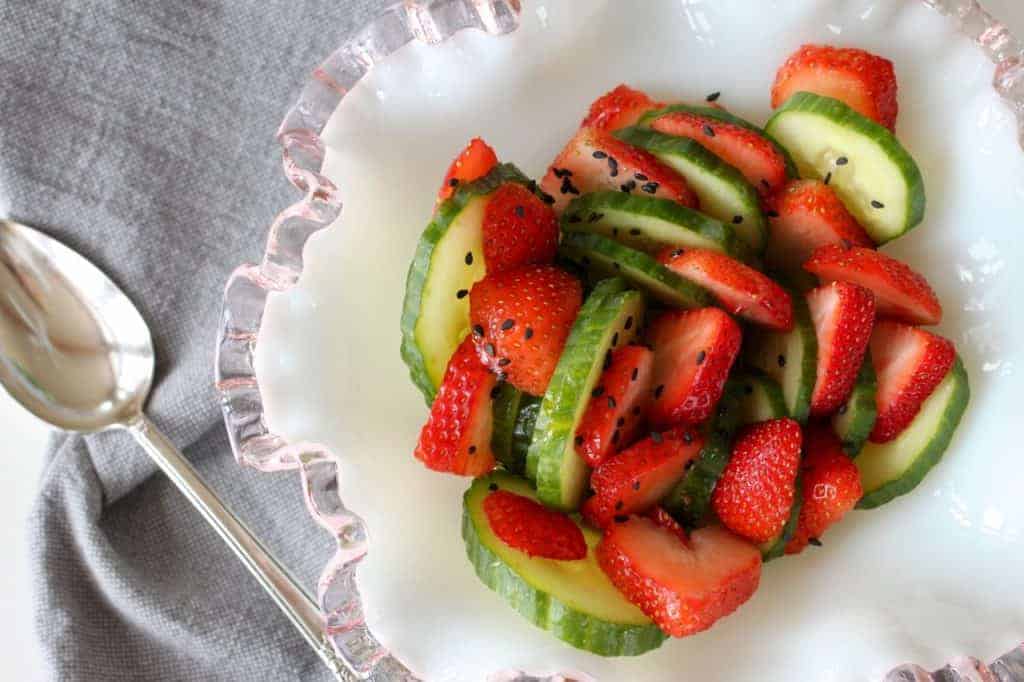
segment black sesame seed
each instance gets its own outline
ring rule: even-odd
[[[571,170],[564,168],[553,168],[552,171],[556,178],[564,178],[573,176]]]
[[[540,197],[543,202],[550,205],[555,203],[555,198],[549,194],[545,192],[541,191],[540,193]]]
[[[762,178],[760,182],[766,189],[770,189],[771,185],[767,179]]]
[[[619,172],[618,164],[617,160],[613,157],[609,156],[607,162],[609,166],[610,172],[610,177],[616,177]]]
[[[588,223],[592,223],[596,222],[600,220],[604,217],[604,214],[595,212],[590,214],[588,218]]]
[[[628,516],[624,515],[615,515],[614,518],[615,523],[621,524],[627,522],[629,518]]]
[[[710,124],[705,124],[703,127],[703,131],[707,136],[711,137],[715,137],[715,132],[713,128]]]
[[[706,102],[714,102],[718,100],[721,94],[721,91],[716,91],[707,95],[705,99]]]
[[[534,333],[533,329],[531,327],[527,327],[524,334],[525,338],[525,339],[529,340],[533,337]]]
[[[603,365],[603,369],[607,369],[610,367],[612,360],[612,354],[609,349],[606,353]]]
[[[883,203],[876,200],[872,200],[870,205],[874,208],[879,209],[884,208],[884,204]]]
[[[659,432],[651,432],[650,437],[651,441],[657,444],[663,443],[663,435]]]
[[[473,333],[477,336],[482,338],[485,334],[483,327],[478,324],[473,326]]]
[[[614,432],[611,440],[612,444],[613,444],[617,445],[619,441],[621,436],[620,432],[617,428]]]
[[[612,338],[611,345],[614,349],[618,344],[619,338],[619,333],[615,332]]]
[[[732,223],[735,224],[740,224],[742,223],[744,219],[742,215],[735,215],[732,219]]]
[[[622,265],[618,262],[616,261],[612,263],[614,269],[617,270],[621,270]]]
[[[495,346],[491,343],[487,343],[484,348],[486,353],[492,357],[496,355],[496,351]]]
[[[779,367],[785,367],[786,365],[786,359],[785,355],[779,354],[777,360]]]
[[[774,210],[770,210],[766,212],[766,214],[769,218],[777,218],[779,217],[779,213]]]
[[[516,216],[521,218],[525,216],[525,209],[523,205],[518,205],[514,207],[514,212]]]
[[[584,443],[584,439],[583,436],[581,436],[577,435],[574,441],[576,446],[580,446]]]
[[[471,252],[467,252],[464,259],[466,265],[472,265],[474,260],[473,253]]]
[[[566,219],[570,223],[578,223],[582,222],[582,217],[578,214],[572,214]]]
[[[599,386],[592,390],[591,395],[594,399],[603,395],[605,390],[603,386]]]
[[[593,152],[592,156],[596,159],[603,159],[608,157],[607,153],[603,151],[599,150]]]
[[[609,395],[607,398],[607,404],[609,408],[610,409],[614,409],[616,407],[617,403],[614,397]]]
[[[636,188],[637,184],[635,180],[630,180],[620,185],[620,190],[623,192],[628,193]]]
[[[634,178],[638,181],[643,182],[648,180],[648,176],[638,172],[639,173],[635,173]]]
[[[824,185],[829,185],[832,177],[832,173],[828,172],[825,177],[823,181]]]
[[[631,376],[631,381],[636,381],[638,378],[638,368],[634,368],[632,371]]]
[[[496,491],[500,488],[499,487],[496,483],[493,483],[489,484],[488,488],[491,492]]]
[[[470,445],[468,449],[468,453],[471,455],[476,453],[478,447],[474,445]]]
[[[844,156],[841,156],[836,159],[835,164],[838,166],[842,166],[847,164],[848,162],[848,158]]]
[[[642,185],[641,188],[644,192],[652,194],[656,193],[660,184],[656,182],[649,182]]]
[[[492,389],[490,393],[491,400],[496,399],[500,396],[501,390],[501,386],[495,385]]]
[[[632,328],[634,321],[634,320],[633,316],[629,316],[626,321],[624,327],[625,330],[628,330]]]
[[[683,254],[684,250],[680,248],[675,249],[670,252],[670,257],[675,258]]]
[[[843,404],[838,410],[838,414],[842,415],[846,413],[848,409],[848,405],[847,404]]]
[[[661,385],[657,386],[654,392],[654,395],[656,399],[661,397],[665,387],[662,383]]]
[[[641,485],[639,480],[635,480],[632,485],[632,489],[635,491],[639,491],[641,486]]]
[[[574,186],[571,181],[569,177],[563,177],[561,185],[559,190],[561,194],[568,194],[579,195],[580,193],[579,189]]]
[[[623,417],[619,417],[616,422],[616,427],[620,427],[624,426],[625,422],[625,418]]]
[[[620,501],[617,501],[614,508],[617,512],[623,508],[624,504],[622,500],[618,500]]]
[[[638,228],[632,228],[629,230],[629,234],[633,236],[638,236],[642,234],[642,231]]]
[[[696,365],[702,365],[706,358],[706,351],[702,350],[697,353],[696,359]]]
[[[619,228],[613,226],[612,231],[613,236],[618,236],[619,234]]]
[[[812,537],[808,539],[808,543],[813,546],[817,547],[821,547],[822,546],[822,542],[817,538]]]
[[[456,187],[459,183],[459,179],[454,177],[450,179],[448,183],[450,187]]]
[[[501,329],[506,331],[512,329],[516,323],[511,319],[507,319],[502,322]]]
[[[506,358],[501,358],[497,363],[499,367],[504,367],[508,366],[511,362],[510,358],[504,357]]]
[[[470,292],[466,289],[461,289],[456,292],[456,295],[457,299],[462,299],[466,297],[469,293]]]

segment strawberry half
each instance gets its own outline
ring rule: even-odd
[[[719,527],[700,528],[691,534],[687,544],[670,530],[660,526],[648,518],[633,516],[608,528],[596,551],[599,565],[617,588],[670,636],[683,637],[708,629],[719,619],[730,614],[751,597],[758,587],[762,561],[758,548]]]
[[[698,207],[698,200],[683,177],[648,153],[627,144],[612,136],[610,132],[592,127],[584,127],[579,130],[554,161],[541,183],[541,188],[555,199],[554,208],[560,213],[570,200],[579,195],[602,190],[619,190],[629,193],[638,193],[670,199],[692,208]]]
[[[504,490],[498,490],[488,493],[482,506],[492,532],[506,545],[524,552],[531,557],[540,557],[557,560],[580,560],[587,556],[587,547],[582,531],[567,515],[547,508],[533,499]]]
[[[666,249],[660,254],[659,261],[686,279],[708,290],[722,308],[735,315],[770,328],[783,331],[791,330],[793,323],[792,302],[788,293],[766,275],[723,254],[714,251],[699,249]]]
[[[432,404],[428,419],[421,431],[415,454],[429,469],[461,475],[479,476],[493,469],[496,460],[490,447],[493,421],[490,394],[496,383],[496,377],[480,363],[473,342],[467,337],[449,360],[443,381]]]
[[[816,249],[804,266],[806,270],[818,276],[823,283],[834,281],[846,281],[858,284],[872,291],[876,297],[876,310],[879,317],[897,319],[913,324],[934,325],[941,321],[942,309],[938,298],[925,278],[900,261],[872,249],[841,244],[824,246]]]
[[[524,186],[517,183],[506,183],[498,188],[491,196],[486,205],[482,224],[483,240],[483,250],[487,272],[497,272],[528,264],[541,264],[553,262],[557,248],[559,233],[558,219],[551,207]]]
[[[499,162],[493,149],[480,138],[473,138],[466,147],[452,162],[445,176],[438,194],[437,202],[440,202],[451,197],[460,183],[469,182],[481,178],[492,170]]]
[[[608,455],[631,444],[645,421],[647,408],[650,398],[650,387],[653,364],[653,353],[646,347],[631,345],[616,349],[611,356],[611,363],[599,379],[576,433],[576,452],[592,467],[598,466]]]
[[[822,45],[805,45],[787,59],[777,73],[771,95],[772,108],[780,107],[793,93],[804,91],[840,100],[861,114],[877,122],[890,130],[894,130],[898,112],[897,83],[892,62],[863,50]]]
[[[581,127],[591,127],[611,131],[634,125],[645,112],[662,107],[664,105],[654,101],[641,91],[633,89],[624,84],[620,84],[612,90],[606,93],[593,102],[586,117],[582,120]]]
[[[956,355],[954,345],[945,338],[918,328],[892,321],[881,321],[876,324],[870,340],[870,348],[877,377],[876,402],[878,413],[874,428],[869,437],[872,442],[886,442],[892,440],[910,424],[919,412],[922,404],[927,399],[953,366]]]
[[[859,225],[830,186],[816,180],[795,180],[788,183],[773,199],[773,212],[769,212],[769,239],[765,255],[766,262],[773,268],[783,272],[800,272],[803,265],[818,247],[829,244],[844,244],[873,248],[874,243],[863,228]]]
[[[835,412],[845,402],[853,388],[871,336],[874,321],[875,305],[873,293],[862,287],[846,282],[834,282],[808,292],[806,299],[815,329],[818,343],[816,382],[812,393],[810,411],[813,416],[824,416]]]
[[[654,367],[651,385],[653,398],[649,411],[649,419],[654,426],[663,427],[681,423],[695,424],[705,421],[712,413],[722,394],[726,380],[742,344],[742,333],[736,322],[721,310],[714,308],[703,308],[694,310],[673,310],[662,313],[653,323],[648,332],[648,338],[654,350]]]
[[[759,543],[766,543],[779,535],[790,515],[796,492],[795,483],[799,468],[802,436],[799,424],[790,417],[752,424],[740,432],[733,447],[732,456],[714,490],[712,497],[712,508],[724,525],[737,534]]]
[[[756,132],[735,124],[687,112],[672,112],[659,117],[650,124],[652,129],[670,135],[693,139],[728,164],[738,169],[752,186],[756,187],[764,197],[780,189],[786,181],[786,162],[781,152],[766,138]]]
[[[844,452],[840,442],[829,424],[816,423],[805,427],[801,471],[802,506],[799,513],[797,530],[785,549],[786,554],[795,554],[800,552],[811,542],[817,543],[822,534],[831,526],[838,522],[852,509],[863,494],[859,473],[854,463]]]
[[[635,513],[643,513],[658,503],[684,475],[689,464],[698,456],[703,445],[703,437],[695,432],[681,428],[663,433],[655,433],[620,453],[605,460],[591,475],[591,485],[596,494],[583,504],[582,511],[585,519],[596,527],[605,528],[616,518]]]
[[[486,366],[520,390],[533,395],[544,395],[582,302],[582,286],[577,278],[552,265],[538,265],[489,274],[474,285],[470,293],[470,307],[471,335],[480,358]]]

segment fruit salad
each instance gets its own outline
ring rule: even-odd
[[[968,379],[953,343],[928,329],[942,320],[942,305],[924,276],[880,249],[924,220],[926,191],[918,165],[897,138],[897,85],[891,61],[858,49],[806,44],[785,61],[769,91],[774,112],[762,128],[729,112],[716,92],[700,103],[661,102],[623,84],[598,98],[540,181],[533,181],[478,137],[456,156],[443,179],[434,211],[409,267],[401,322],[403,358],[430,408],[413,455],[430,470],[472,478],[463,500],[462,532],[467,556],[480,580],[528,620],[573,646],[606,656],[636,656],[661,645],[666,638],[694,636],[740,608],[758,590],[763,562],[820,547],[827,531],[855,508],[872,509],[912,490],[942,457],[968,404]]]

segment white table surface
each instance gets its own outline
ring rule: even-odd
[[[0,528],[0,586],[0,680],[41,680],[42,657],[36,646],[31,626],[32,606],[30,587],[30,573],[25,550],[25,522],[30,512],[42,463],[41,453],[47,439],[48,429],[26,413],[5,393],[0,390],[0,423],[4,428],[4,466],[0,468],[0,518],[5,519]],[[1018,35],[1024,36],[1024,5],[1018,0],[987,0],[983,3],[995,16],[1002,17]]]

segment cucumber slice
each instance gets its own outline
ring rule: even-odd
[[[580,526],[588,547],[587,557],[578,561],[561,561],[532,557],[505,544],[493,534],[483,508],[483,502],[493,486],[533,499],[537,498],[526,481],[502,472],[496,472],[475,480],[465,494],[462,532],[468,557],[481,581],[504,599],[527,620],[573,646],[604,656],[634,656],[656,648],[667,638],[659,628],[617,590],[597,563],[594,550],[602,536],[585,525]]]
[[[750,373],[739,373],[729,379],[730,383],[735,384],[739,399],[739,424],[744,425],[786,417],[788,413],[782,391],[778,383],[769,377],[760,374]]]
[[[486,271],[482,248],[482,219],[489,195],[503,183],[516,182],[530,186],[530,180],[511,164],[501,164],[479,180],[460,186],[453,196],[441,204],[421,236],[407,275],[405,296],[401,321],[402,336],[401,355],[409,369],[412,381],[423,393],[428,403],[432,402],[435,393],[443,378],[448,361],[469,330],[469,298],[462,291],[468,292],[474,283],[484,277]]]
[[[916,162],[890,131],[837,100],[806,92],[799,92],[792,96],[768,121],[765,129],[791,152],[803,177],[827,179],[848,209],[876,242],[880,244],[898,237],[921,222],[926,203],[923,179]],[[847,160],[842,166],[836,162],[841,156]]]
[[[795,485],[795,495],[790,514],[780,534],[774,539],[760,545],[763,561],[769,561],[784,555],[786,546],[793,537],[797,529],[799,516],[803,501],[802,496],[802,484],[798,475]]]
[[[672,136],[636,126],[616,131],[615,136],[628,143],[646,150],[683,175],[698,197],[702,212],[731,225],[736,233],[754,252],[759,253],[763,250],[767,236],[765,219],[760,208],[760,201],[756,191],[736,168],[725,163],[694,140]]]
[[[844,451],[852,457],[858,455],[874,426],[877,415],[877,409],[875,400],[876,388],[876,377],[869,351],[859,371],[854,387],[846,403],[840,407],[832,422],[834,430],[842,442]]]
[[[643,323],[644,301],[641,293],[623,289],[626,283],[616,278],[598,285],[584,304],[574,324],[537,415],[533,439],[527,453],[527,475],[536,481],[539,499],[551,507],[572,511],[578,509],[588,480],[589,468],[576,452],[574,442],[577,427],[612,347],[631,343]]]
[[[666,247],[697,248],[713,250],[738,257],[741,247],[731,227],[671,200],[654,197],[607,191],[587,194],[570,202],[562,216],[561,225],[563,231],[595,233],[612,239],[637,250],[654,253]]]
[[[596,234],[572,232],[564,234],[560,252],[586,269],[595,269],[600,275],[619,275],[667,305],[688,308],[704,307],[711,304],[711,298],[703,288],[687,280],[646,254]]]
[[[507,383],[502,383],[495,389],[496,393],[493,402],[493,418],[492,449],[497,459],[508,470],[517,474],[524,474],[526,455],[533,432],[534,425],[541,400],[537,397],[523,393]]]
[[[918,485],[931,468],[938,463],[949,444],[969,401],[970,392],[967,373],[961,361],[958,357],[955,365],[926,401],[912,423],[894,440],[881,444],[868,442],[854,461],[860,473],[864,494],[856,507],[864,509],[874,508],[908,492]]]
[[[788,415],[797,421],[804,422],[808,416],[811,397],[816,379],[817,341],[815,331],[804,296],[794,295],[792,299],[794,316],[794,328],[789,332],[774,332],[759,328],[753,330],[746,345],[745,353],[748,364],[764,373],[776,381],[781,387]]]

